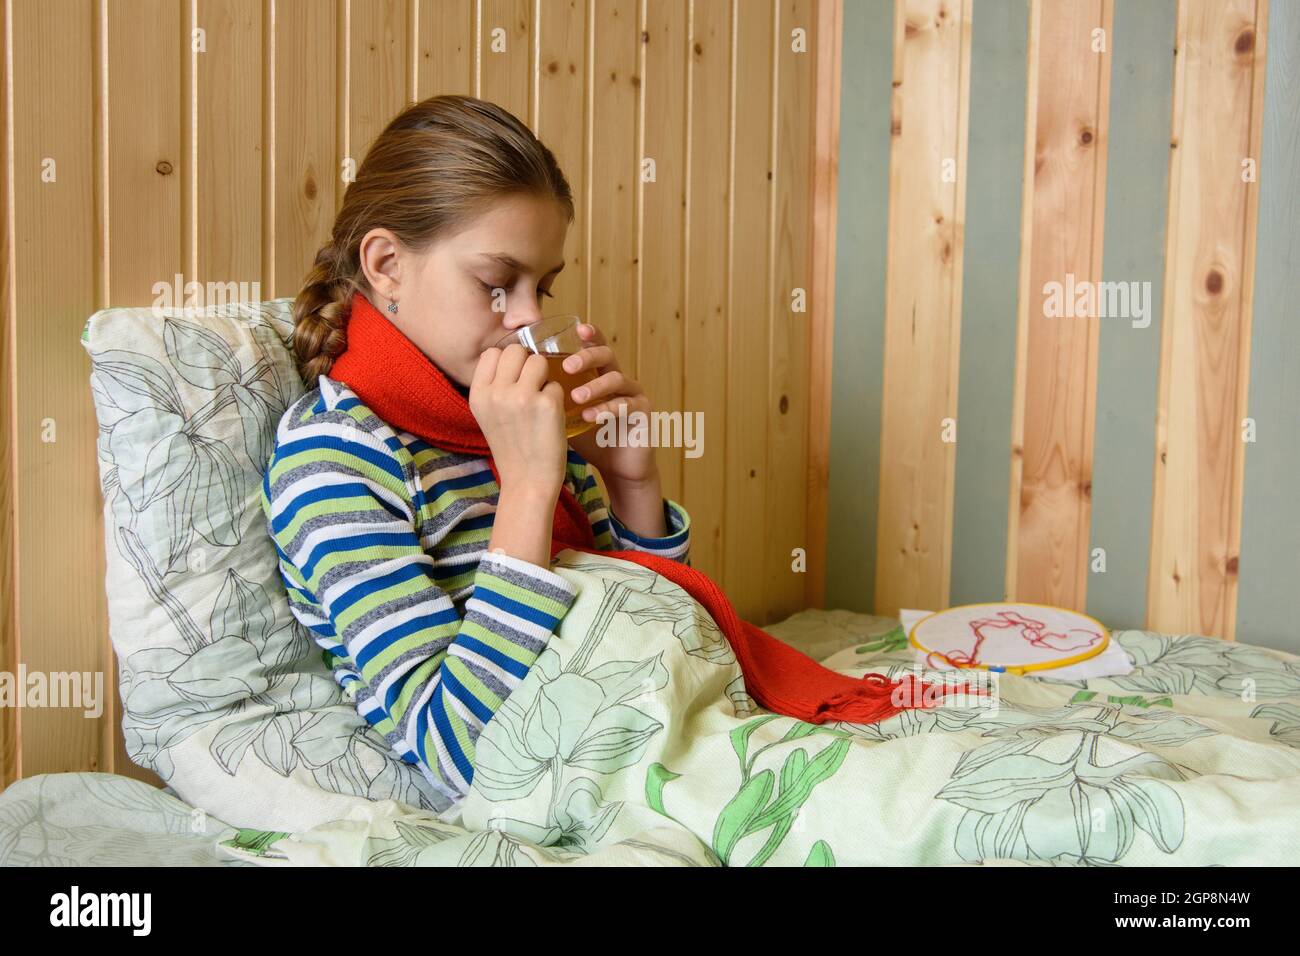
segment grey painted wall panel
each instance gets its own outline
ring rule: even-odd
[[[1269,6],[1262,154],[1258,167],[1260,192],[1248,408],[1248,415],[1256,421],[1256,442],[1246,444],[1244,494],[1236,636],[1239,641],[1300,653],[1300,628],[1295,601],[1300,592],[1300,222],[1295,218],[1300,207],[1300,4],[1273,2]]]
[[[892,76],[893,4],[884,0],[855,0],[844,4],[841,97],[839,186],[837,225],[835,313],[828,504],[827,606],[866,612],[873,609],[880,456],[879,444],[884,325]]]
[[[1108,165],[1102,281],[1140,283],[1145,305],[1143,318],[1106,317],[1100,320],[1089,567],[1097,548],[1104,549],[1105,573],[1089,570],[1087,612],[1114,628],[1141,628],[1145,621],[1151,526],[1156,413],[1167,210],[1176,6],[1174,0],[1153,0],[1141,3],[1117,3],[1114,12]]]
[[[971,82],[957,430],[957,445],[950,601],[954,605],[1004,599],[1007,523],[1019,273],[1027,69],[1028,3],[975,4],[972,28]]]

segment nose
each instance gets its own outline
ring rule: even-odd
[[[534,302],[527,306],[508,307],[503,323],[504,328],[508,331],[513,331],[522,327],[534,324],[543,318],[539,303]]]

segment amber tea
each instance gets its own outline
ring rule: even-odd
[[[558,382],[564,390],[565,430],[566,437],[573,437],[593,427],[595,423],[585,421],[582,417],[582,405],[574,401],[571,394],[572,390],[593,380],[598,375],[594,369],[585,369],[577,373],[570,373],[563,368],[563,362],[571,353],[564,354],[545,354],[548,368],[547,380]]]

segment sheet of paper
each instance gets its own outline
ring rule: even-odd
[[[1031,672],[1023,676],[1049,678],[1055,680],[1081,680],[1096,677],[1128,675],[1134,668],[1131,659],[1118,643],[1111,639],[1104,651],[1096,656],[1081,662],[1035,673]],[[903,609],[898,614],[905,633],[909,633],[913,625],[932,612],[923,610]],[[937,659],[928,665],[933,669],[953,670],[957,669]],[[919,663],[925,664],[925,655],[917,649],[916,654]]]

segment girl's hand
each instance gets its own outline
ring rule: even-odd
[[[490,348],[483,353],[476,367],[470,389],[469,405],[484,434],[496,465],[503,494],[509,489],[513,495],[528,491],[554,503],[563,484],[567,458],[564,430],[563,390],[559,383],[547,381],[546,358],[532,353],[515,342],[504,349]]]
[[[602,446],[596,440],[602,428],[596,417],[604,411],[617,415],[638,411],[648,416],[651,410],[651,404],[640,384],[622,373],[612,348],[605,344],[605,337],[595,326],[584,323],[577,326],[578,336],[590,344],[564,361],[565,370],[574,373],[584,370],[595,370],[598,374],[594,380],[573,390],[571,394],[573,400],[583,406],[582,414],[585,421],[597,423],[597,427],[570,438],[569,443],[582,457],[597,468],[606,482],[617,481],[638,485],[658,476],[653,446]]]

